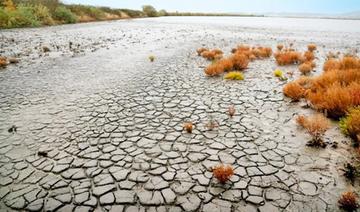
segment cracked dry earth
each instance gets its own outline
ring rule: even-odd
[[[238,82],[225,81],[221,78],[206,78],[202,69],[209,63],[196,55],[195,49],[201,46],[218,47],[228,52],[239,43],[256,44],[275,47],[277,43],[293,43],[302,51],[310,41],[319,45],[317,64],[322,64],[325,53],[331,50],[345,51],[352,47],[358,47],[359,34],[355,32],[320,31],[298,30],[268,26],[255,28],[243,27],[239,24],[185,23],[171,19],[152,19],[82,24],[33,29],[1,30],[2,55],[16,55],[21,58],[21,62],[0,71],[0,211],[7,211],[181,211],[259,211],[263,212],[282,211],[338,211],[337,200],[339,195],[349,187],[340,170],[349,157],[347,139],[342,136],[335,125],[325,136],[326,141],[339,143],[339,148],[313,149],[305,145],[309,139],[303,130],[297,128],[293,118],[297,113],[313,113],[310,109],[303,108],[283,97],[282,90],[284,83],[273,77],[272,73],[276,66],[273,58],[252,62],[245,74],[245,80]],[[212,177],[211,168],[221,163],[232,164],[236,173],[226,185],[221,185]],[[192,135],[182,131],[182,124],[188,120],[196,124]],[[209,132],[205,126],[210,118],[219,122],[219,128]],[[227,108],[234,104],[237,114],[231,119],[227,114]],[[17,125],[17,133],[7,132],[12,125]],[[52,50],[48,53],[40,52],[45,44]],[[157,57],[152,64],[147,59],[151,53]],[[47,152],[47,156],[38,156],[38,150]],[[297,67],[285,67],[286,72]],[[69,46],[70,40],[76,48]]]

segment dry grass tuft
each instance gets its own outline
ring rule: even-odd
[[[290,65],[292,65],[300,63],[301,59],[302,58],[300,53],[295,51],[285,50],[287,51],[281,51],[277,52],[274,54],[277,64],[281,66]]]
[[[193,128],[193,124],[190,122],[186,122],[188,123],[184,123],[183,128],[187,133],[192,133]]]
[[[224,71],[224,66],[222,64],[214,63],[212,64],[210,64],[205,70],[205,74],[208,76],[217,76],[221,75]]]
[[[360,60],[358,57],[354,56],[344,56],[343,58],[339,59],[331,58],[327,60],[324,64],[323,70],[325,71],[334,70],[343,70],[356,69],[360,69]]]
[[[339,205],[339,207],[347,211],[356,211],[359,207],[358,201],[358,197],[357,194],[352,191],[348,191],[343,193],[338,201]]]
[[[240,72],[233,71],[228,73],[224,76],[224,79],[231,80],[244,80],[244,77],[242,73]]]
[[[196,51],[199,57],[200,55],[201,57],[201,55],[204,51],[208,51],[208,49],[203,47],[200,48],[199,47]]]
[[[8,64],[7,58],[2,56],[0,56],[0,67],[6,67]]]
[[[283,44],[278,44],[277,47],[278,51],[283,51],[281,50],[285,47],[284,46]]]
[[[340,65],[341,66],[338,60],[332,58],[330,59],[329,59],[324,63],[323,70],[326,71],[340,69]]]
[[[303,58],[306,60],[302,62],[306,62],[313,61],[315,58],[315,56],[313,52],[311,51],[308,51],[304,52]]]
[[[325,89],[321,89],[316,92],[308,92],[306,97],[311,103],[315,109],[321,110],[325,112],[329,117],[337,119],[345,115],[348,109],[354,106],[354,104],[357,100],[357,95],[360,90],[360,84],[354,83],[348,86],[344,86],[337,82],[332,84]]]
[[[302,98],[304,97],[305,91],[305,90],[301,85],[296,82],[290,82],[284,86],[283,91],[284,95],[290,98],[294,101],[298,101]]]
[[[310,62],[306,62],[304,63],[299,66],[299,70],[303,75],[307,75],[307,74],[311,73],[311,72],[313,69],[312,64]]]
[[[225,184],[234,174],[234,169],[229,165],[224,165],[222,164],[215,167],[214,167],[212,171],[214,176],[220,183]]]
[[[201,54],[202,57],[208,60],[214,60],[216,55],[214,52],[210,51],[203,51]]]
[[[201,50],[200,53],[201,52],[200,54],[202,57],[208,59],[206,60],[210,60],[221,59],[223,56],[223,52],[221,50],[217,49],[209,50],[199,49],[197,50]],[[199,53],[199,51],[197,52]]]
[[[232,60],[228,58],[224,58],[222,59],[218,61],[217,60],[217,64],[221,65],[223,67],[224,71],[224,72],[228,72],[232,70],[234,65]]]
[[[316,50],[317,48],[316,44],[309,44],[308,47],[308,51],[312,52]]]
[[[230,58],[233,64],[233,68],[237,70],[243,70],[247,68],[249,63],[249,59],[246,55],[237,53],[230,57]]]
[[[308,133],[312,136],[312,139],[309,145],[316,146],[323,146],[325,145],[322,139],[322,138],[325,133],[330,127],[330,123],[328,119],[321,114],[317,114],[309,117],[306,117],[302,115],[297,117],[296,120],[299,125],[306,129]]]

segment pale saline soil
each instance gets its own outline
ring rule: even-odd
[[[304,103],[293,103],[283,96],[282,88],[285,83],[274,77],[273,72],[277,67],[273,58],[252,62],[244,74],[246,80],[233,82],[204,76],[203,70],[210,62],[198,56],[195,50],[200,47],[221,48],[227,56],[233,47],[239,44],[270,46],[275,50],[277,43],[292,44],[299,50],[304,51],[308,43],[317,43],[317,70],[313,75],[320,73],[327,52],[349,52],[360,47],[360,21],[323,20],[318,19],[245,18],[170,17],[68,25],[30,29],[0,30],[0,55],[20,57],[20,63],[0,69],[0,211],[7,211],[199,211],[239,211],[243,212],[302,211],[339,211],[337,201],[341,193],[350,188],[359,191],[358,185],[353,186],[345,178],[341,169],[351,158],[350,140],[341,134],[336,122],[325,136],[327,148],[316,148],[305,146],[310,138],[303,129],[298,128],[293,118],[298,114],[316,113]],[[211,168],[222,163],[234,166],[235,175],[223,186],[212,176]],[[181,126],[187,121],[194,122],[195,128],[192,134],[184,133]],[[294,77],[288,76],[290,81],[299,76],[296,66],[280,67],[284,72],[295,71]],[[219,123],[219,127],[210,132],[205,126],[211,118]],[[230,119],[226,111],[230,105],[235,105],[236,115]],[[9,133],[8,129],[14,125],[18,128],[15,133]],[[151,55],[156,57],[152,64],[147,57]],[[50,52],[43,53],[43,46],[49,47]],[[48,153],[38,156],[38,151]]]

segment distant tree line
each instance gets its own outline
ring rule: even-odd
[[[155,17],[164,16],[224,16],[229,14],[192,13],[167,12],[166,10],[161,10],[157,11],[152,5],[145,5],[142,7],[142,11],[138,10],[122,9],[115,9],[108,7],[99,7],[76,4],[65,4],[58,0],[0,0],[0,28],[31,27],[50,25],[73,23],[108,20],[115,20],[127,18]]]

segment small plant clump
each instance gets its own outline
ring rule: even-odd
[[[274,76],[278,78],[282,78],[283,76],[283,72],[280,70],[278,69],[274,71]]]
[[[290,50],[286,49],[288,50],[279,51],[274,54],[274,56],[278,65],[282,66],[289,65],[299,64],[301,60],[301,55],[300,53],[296,51]]]
[[[317,48],[316,44],[309,44],[308,47],[308,51],[312,52],[316,50]]]
[[[304,75],[306,75],[310,73],[313,69],[312,64],[308,62],[304,62],[306,63],[302,63],[299,67],[299,71]]]
[[[224,184],[228,181],[229,181],[232,176],[234,175],[234,171],[233,167],[229,165],[224,165],[222,164],[215,167],[214,167],[212,171],[214,176],[220,183]]]
[[[234,54],[242,54],[246,56],[249,60],[259,59],[268,58],[272,55],[272,48],[268,47],[261,47],[263,46],[256,47],[252,47],[245,45],[239,45],[238,47],[233,49],[232,52]]]
[[[204,48],[200,48],[197,52],[201,54],[202,57],[215,61],[205,69],[205,74],[208,76],[219,76],[225,72],[229,72],[233,70],[241,71],[247,69],[249,62],[255,59],[269,58],[272,54],[272,49],[269,47],[253,47],[242,45],[240,45],[236,48],[232,49],[232,55],[226,58],[222,58],[224,53],[219,49],[209,50],[205,50]]]
[[[233,64],[233,68],[237,70],[243,70],[247,68],[249,63],[249,58],[244,54],[239,53],[235,53],[234,55],[230,57],[231,60]]]
[[[2,67],[2,68],[7,66],[8,64],[7,58],[2,56],[0,56],[0,67]]]
[[[294,101],[298,101],[302,98],[303,98],[305,94],[305,90],[299,83],[295,82],[289,82],[291,83],[287,83],[283,88],[283,91],[284,95],[290,98]]]
[[[228,73],[224,76],[224,79],[231,80],[244,80],[244,77],[242,73],[240,72],[233,71]]]
[[[199,57],[200,55],[201,57],[201,55],[204,51],[208,51],[208,49],[203,47],[200,48],[199,47],[196,51]]]
[[[360,106],[349,109],[349,110],[346,116],[341,119],[339,123],[340,125],[340,127],[343,133],[350,136],[356,143],[358,145],[360,144],[360,140],[358,140],[360,137]]]
[[[235,115],[236,110],[234,105],[230,105],[232,106],[229,106],[228,111],[229,116],[232,117]]]
[[[279,51],[283,51],[282,50],[284,47],[284,45],[282,44],[278,44],[277,46],[277,50]]]
[[[321,147],[325,147],[325,143],[324,143],[322,138],[325,133],[330,127],[330,123],[328,119],[321,114],[317,114],[309,117],[304,117],[306,116],[301,115],[296,118],[297,123],[301,126],[306,129],[308,133],[312,136],[312,140],[307,145]]]
[[[344,56],[344,57],[340,59],[330,58],[324,63],[323,69],[324,71],[335,70],[341,70],[356,69],[360,69],[360,60],[357,56],[353,56],[349,55],[348,56]]]
[[[200,55],[204,58],[208,60],[212,60],[219,59],[223,57],[223,52],[221,50],[217,49],[212,49],[214,50],[206,50],[202,51]]]
[[[211,131],[214,130],[214,129],[219,127],[219,125],[217,121],[211,117],[210,118],[208,122],[205,126],[207,129]]]
[[[150,62],[154,62],[155,58],[155,56],[151,55],[149,57]]]
[[[360,61],[357,57],[347,56],[340,59],[330,59],[326,61],[323,68],[324,72],[319,76],[311,78],[311,82],[307,84],[305,97],[310,103],[313,108],[325,112],[330,118],[338,119],[345,115],[350,108],[360,105]]]
[[[359,208],[358,199],[358,197],[356,193],[352,191],[348,191],[343,193],[338,201],[339,205],[339,207],[345,210],[350,212],[355,211]]]
[[[207,67],[206,67],[205,71],[204,71],[207,76],[217,76],[221,75],[224,71],[224,66],[222,64],[218,63],[214,62],[216,63],[211,64]]]
[[[186,122],[188,123],[184,123],[183,128],[187,133],[192,133],[193,128],[193,124],[190,122]]]

